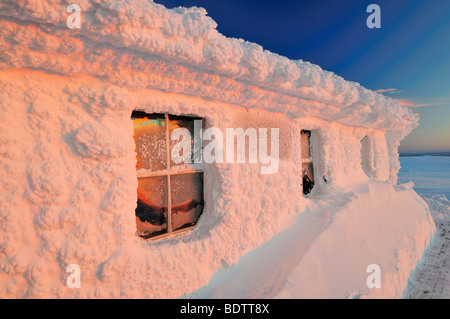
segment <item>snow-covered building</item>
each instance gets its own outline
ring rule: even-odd
[[[308,62],[294,61],[264,50],[260,45],[222,36],[203,8],[167,8],[145,0],[124,1],[80,0],[81,28],[68,28],[68,1],[4,1],[0,2],[0,110],[0,297],[196,297],[321,297],[332,298],[359,297],[401,297],[409,276],[436,229],[425,202],[407,185],[396,185],[399,142],[418,125],[418,117],[397,101],[371,91]],[[79,265],[81,288],[68,288],[68,265]],[[373,288],[367,281],[371,264],[380,266],[381,288]],[[193,163],[178,162],[171,156],[189,149]],[[172,132],[192,133],[192,139],[181,145],[182,136]]]

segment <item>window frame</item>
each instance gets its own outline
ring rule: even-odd
[[[300,134],[301,160],[302,192],[303,197],[308,197],[311,193],[315,187],[316,182],[315,179],[315,175],[316,175],[314,171],[315,170],[314,159],[313,153],[314,149],[312,144],[313,130],[303,129],[301,129]],[[303,178],[304,180],[303,165],[305,164],[310,164],[312,167],[311,173],[312,175],[312,186],[309,192],[305,194],[304,187]],[[308,158],[304,157],[303,150],[303,144],[302,135],[304,132],[309,135],[308,136],[307,142],[308,140],[309,157]]]
[[[204,118],[193,116],[176,115],[165,113],[149,113],[139,110],[133,110],[131,118],[133,118],[133,114],[140,113],[143,115],[164,115],[165,123],[165,134],[166,168],[164,169],[153,171],[149,169],[140,170],[136,170],[136,179],[162,176],[166,176],[167,186],[167,232],[158,235],[145,237],[138,234],[138,230],[136,228],[136,235],[142,239],[155,241],[176,236],[189,231],[193,229],[197,224],[180,228],[176,230],[172,230],[172,207],[171,184],[171,176],[173,175],[190,174],[201,173],[203,177],[202,184],[202,193],[203,203],[202,212],[199,217],[203,214],[204,210],[204,168],[203,163],[194,163],[179,165],[176,169],[172,169],[171,156],[171,152],[169,122],[169,116],[178,116],[188,118],[194,120],[202,120],[202,129],[204,124]],[[203,153],[203,144],[201,148],[201,153]]]

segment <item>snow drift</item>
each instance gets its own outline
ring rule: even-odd
[[[0,6],[0,105],[2,117],[0,123],[0,297],[101,297],[178,297],[217,287],[210,296],[295,297],[315,296],[332,297],[400,297],[408,276],[431,237],[435,228],[425,205],[412,190],[396,189],[399,143],[419,122],[415,115],[397,102],[303,61],[291,61],[242,40],[226,38],[215,30],[216,25],[201,8],[180,8],[169,10],[160,5],[145,1],[79,1],[84,15],[81,30],[69,30],[66,26],[66,1],[1,1]],[[133,110],[180,115],[194,115],[204,118],[207,126],[224,130],[230,127],[280,127],[280,166],[277,174],[261,175],[257,164],[237,164],[217,163],[204,166],[205,205],[202,217],[193,231],[157,242],[146,241],[136,236],[135,212],[137,183],[135,145],[130,117]],[[238,289],[231,294],[214,283],[214,279],[230,267],[242,263],[258,272],[258,264],[245,263],[246,253],[259,259],[268,257],[281,238],[291,249],[284,251],[289,270],[279,279],[276,260],[261,272],[272,279],[272,289],[258,289],[251,296]],[[310,198],[302,197],[300,133],[302,129],[313,130],[314,168],[317,181]],[[379,263],[383,272],[383,290],[367,291],[365,276],[366,263]],[[79,264],[82,276],[80,289],[70,289],[65,284],[68,264]],[[320,279],[315,286],[301,276],[309,273]],[[301,243],[298,255],[295,243]]]
[[[292,219],[289,227],[276,235],[267,242],[243,256],[237,264],[217,273],[208,285],[191,294],[189,297],[214,298],[305,298],[372,298],[401,297],[409,274],[403,270],[415,268],[415,258],[429,243],[430,226],[433,222],[429,212],[422,208],[426,205],[408,186],[394,187],[388,184],[371,181],[367,183],[355,183],[346,191],[335,189],[324,190],[311,197],[301,215]],[[366,286],[366,281],[370,274],[367,270],[368,265],[383,265],[381,269],[382,276],[381,287],[372,289]],[[403,229],[415,229],[416,233],[404,234]],[[388,225],[395,225],[398,231],[393,231]]]

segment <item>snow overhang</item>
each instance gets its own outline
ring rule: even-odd
[[[418,118],[412,111],[395,100],[369,90],[354,82],[347,81],[334,73],[322,70],[319,66],[303,61],[293,61],[265,50],[259,45],[239,39],[225,37],[216,30],[217,25],[207,14],[205,9],[196,7],[168,9],[161,5],[144,0],[124,1],[89,0],[79,1],[82,12],[81,29],[68,29],[66,22],[69,15],[66,10],[68,4],[56,4],[51,0],[17,2],[13,0],[7,0],[0,3],[0,45],[1,49],[0,69],[26,68],[67,75],[87,74],[133,90],[149,88],[249,107],[256,107],[285,114],[292,118],[309,116],[350,126],[358,126],[400,132],[404,137],[418,125]]]

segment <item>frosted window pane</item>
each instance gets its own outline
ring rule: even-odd
[[[137,162],[136,169],[162,170],[167,168],[166,137],[165,116],[157,114],[153,115],[147,114],[140,112],[133,112],[132,118],[134,125],[134,136],[136,144]]]
[[[174,130],[178,128],[184,128],[188,130],[190,135],[190,147],[191,153],[190,160],[192,164],[194,161],[194,155],[198,154],[194,148],[194,140],[195,134],[194,130],[195,120],[200,121],[200,129],[201,127],[201,119],[199,118],[176,116],[169,115],[169,136],[171,137]],[[170,151],[172,152],[173,147],[181,142],[182,138],[178,138],[180,139],[172,141],[170,137]],[[184,165],[187,161],[183,163],[176,163],[171,159],[171,166]],[[179,153],[181,157],[185,154]],[[201,148],[201,143],[198,143],[200,146]]]
[[[311,151],[310,142],[311,132],[302,130],[301,133],[301,154],[302,160],[311,160]]]
[[[370,177],[372,174],[372,170],[371,152],[371,148],[370,141],[368,136],[365,136],[361,141],[361,164],[364,171],[366,175]]]
[[[167,180],[167,176],[158,176],[156,177],[138,178],[138,198],[137,207],[135,212],[136,216],[137,229],[139,236],[145,237],[149,237],[167,232],[167,219],[168,201]]]
[[[171,175],[170,179],[171,181],[171,194],[172,204],[171,208],[172,214],[172,229],[174,230],[182,228],[186,226],[191,226],[195,225],[201,214],[203,209],[203,173],[196,173],[192,174],[187,174]]]

